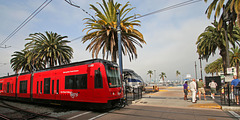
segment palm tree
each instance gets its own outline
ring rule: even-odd
[[[239,47],[234,47],[236,48],[231,48],[231,52],[230,50],[231,54],[230,57],[231,55],[231,65],[234,66],[234,64],[236,68],[237,78],[239,78],[239,65],[240,55],[240,51]]]
[[[208,26],[202,34],[200,34],[196,43],[197,45],[197,51],[200,56],[202,56],[202,58],[208,60],[208,57],[209,59],[210,55],[214,55],[217,49],[219,49],[220,53],[219,53],[222,57],[223,60],[224,74],[226,74],[226,55],[226,43],[224,34],[224,30],[223,28],[219,30],[218,27],[217,29],[218,24],[215,20],[214,23],[211,24],[214,26]],[[229,37],[231,36],[229,35],[228,35],[230,43],[234,46],[235,44],[233,39]]]
[[[166,74],[163,72],[162,71],[159,75],[161,80],[162,79],[164,82],[164,78],[167,78]]]
[[[149,74],[150,78],[150,82],[151,80],[151,78],[153,74],[153,72],[154,71],[150,70],[146,73]]]
[[[49,64],[51,68],[52,67],[58,64],[60,65],[70,63],[70,60],[73,56],[73,51],[71,47],[67,46],[67,43],[71,42],[67,40],[63,40],[68,37],[66,36],[62,36],[52,32],[44,32],[47,34],[45,35],[42,33],[37,33],[31,34],[30,33],[29,38],[25,39],[31,41],[25,45],[26,49],[26,50],[30,50],[34,57],[35,61],[42,61],[45,65]]]
[[[12,56],[13,58],[9,61],[11,62],[11,66],[16,73],[18,73],[20,70],[24,72],[31,72],[35,70],[36,69],[40,69],[44,68],[45,65],[40,61],[34,60],[35,57],[31,55],[33,55],[34,54],[30,54],[33,52],[26,50],[21,50],[23,51],[18,52],[20,51],[15,51],[13,55]]]
[[[177,77],[181,74],[177,69],[176,73],[176,77]]]
[[[96,19],[94,18],[87,18],[83,19],[88,21],[85,23],[86,27],[86,28],[82,30],[88,30],[87,31],[86,35],[82,38],[82,42],[84,43],[88,41],[90,42],[86,49],[92,52],[92,56],[93,58],[97,58],[100,51],[102,51],[103,58],[109,59],[108,58],[108,56],[111,55],[111,60],[115,62],[118,56],[118,48],[117,29],[117,25],[116,10],[120,8],[121,30],[121,40],[122,53],[129,56],[130,61],[135,58],[136,59],[137,58],[137,54],[136,45],[142,47],[141,43],[146,43],[144,40],[143,35],[138,30],[133,27],[138,26],[140,26],[140,21],[133,18],[136,16],[127,16],[127,15],[133,8],[128,8],[130,5],[128,1],[123,7],[121,3],[114,3],[113,0],[108,0],[107,4],[105,1],[106,0],[102,0],[103,4],[97,3],[100,7],[103,10],[101,11],[95,6],[91,4],[90,5],[91,9],[93,9],[96,13]]]
[[[205,69],[204,69],[207,74],[211,73],[212,75],[212,77],[215,72],[217,76],[218,74],[218,72],[224,69],[223,68],[222,66],[223,66],[222,58],[220,58],[211,63],[207,65],[206,65]]]
[[[222,11],[222,14],[219,20],[220,25],[219,28],[223,26],[222,25],[224,21],[225,18],[224,17],[228,16],[229,18],[230,24],[229,22],[230,26],[230,31],[231,31],[236,20],[237,18],[238,26],[239,28],[240,26],[240,3],[239,5],[240,0],[228,0],[226,3],[226,5],[224,5],[225,1],[224,3],[225,0],[213,0],[209,6],[208,7],[206,11],[207,15],[207,16],[209,19],[211,15],[214,10],[215,10],[215,14],[214,15],[215,17],[219,17]],[[222,10],[224,7],[224,10],[226,14],[225,15],[223,11]],[[209,0],[203,0],[206,2]]]
[[[31,66],[29,65],[27,61],[28,61],[26,56],[27,52],[28,51],[21,50],[23,51],[18,52],[20,51],[15,51],[13,55],[11,56],[14,57],[10,60],[11,66],[13,70],[14,71],[16,72],[14,73],[18,73],[20,70],[25,71],[30,71]]]

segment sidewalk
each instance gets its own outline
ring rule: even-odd
[[[190,95],[188,102],[187,100],[183,100],[183,94],[182,87],[175,87],[171,88],[168,88],[160,89],[159,92],[154,93],[150,93],[144,94],[142,99],[134,101],[133,102],[133,103],[126,107],[118,110],[111,111],[107,114],[97,119],[100,120],[113,120],[111,119],[118,120],[131,120],[136,119],[145,120],[236,120],[237,118],[232,115],[228,112],[221,109],[221,106],[211,99],[207,98],[206,102],[205,100],[198,100],[197,103],[192,103],[190,100]]]
[[[182,87],[169,87],[171,88],[162,89],[158,90],[160,91],[155,93],[144,94],[142,99],[132,102],[136,105],[141,105],[156,106],[182,108],[202,108],[217,109],[221,109],[221,106],[209,97],[207,97],[207,101],[203,100],[203,95],[202,98],[201,96],[202,100],[198,100],[197,103],[192,103],[191,100],[191,96],[188,96],[188,100],[184,100],[183,97]]]

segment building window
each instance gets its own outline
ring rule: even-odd
[[[103,88],[102,77],[100,70],[95,70],[95,79],[94,77],[95,81],[95,88]]]
[[[20,88],[20,93],[27,93],[27,80],[25,81],[20,81],[20,87],[19,90]]]
[[[50,78],[44,78],[44,94],[50,94]]]
[[[66,76],[65,79],[65,89],[87,89],[87,74],[80,74],[82,75],[78,75]]]

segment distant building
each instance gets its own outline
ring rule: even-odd
[[[186,79],[191,79],[192,78],[191,74],[186,74]]]

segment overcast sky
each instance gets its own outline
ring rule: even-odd
[[[212,19],[207,19],[205,12],[209,4],[202,1],[196,3],[147,16],[139,19],[141,22],[141,27],[136,28],[144,35],[144,39],[148,43],[143,45],[143,48],[137,47],[138,58],[135,60],[129,61],[128,56],[124,56],[123,63],[124,68],[132,69],[141,76],[146,82],[150,79],[146,72],[149,70],[155,70],[157,79],[159,79],[159,73],[164,72],[167,76],[166,80],[173,80],[178,79],[176,76],[176,71],[179,70],[183,79],[187,74],[191,74],[195,79],[195,60],[197,64],[197,77],[200,78],[200,72],[198,55],[196,52],[196,42],[197,38],[204,30],[207,26],[211,25]],[[10,63],[11,56],[14,51],[21,51],[26,43],[25,39],[32,33],[50,31],[55,32],[63,36],[68,36],[68,40],[72,40],[75,38],[85,35],[87,31],[81,32],[85,28],[83,19],[89,16],[80,9],[71,6],[63,0],[54,0],[46,7],[27,24],[9,40],[2,46],[12,46],[8,48],[1,48],[0,53],[1,57],[0,62],[0,76],[4,76],[8,73],[13,74]],[[0,43],[35,10],[46,0],[1,0],[0,9],[1,22],[0,23]],[[188,0],[186,0],[118,0],[120,3],[124,4],[129,1],[132,7],[137,7],[128,15],[140,14],[142,15],[174,5]],[[68,45],[74,49],[74,57],[71,62],[75,62],[90,59],[92,54],[85,50],[87,44],[81,43],[81,39],[73,41]],[[101,0],[71,0],[76,4],[80,6],[94,16],[94,11],[90,9],[89,4],[97,5],[96,2],[101,2]],[[212,62],[219,57],[218,51],[215,56],[210,58],[208,62]],[[203,64],[203,69],[207,63],[204,59]],[[204,71],[202,72],[206,75]],[[155,80],[155,75],[153,77]]]

